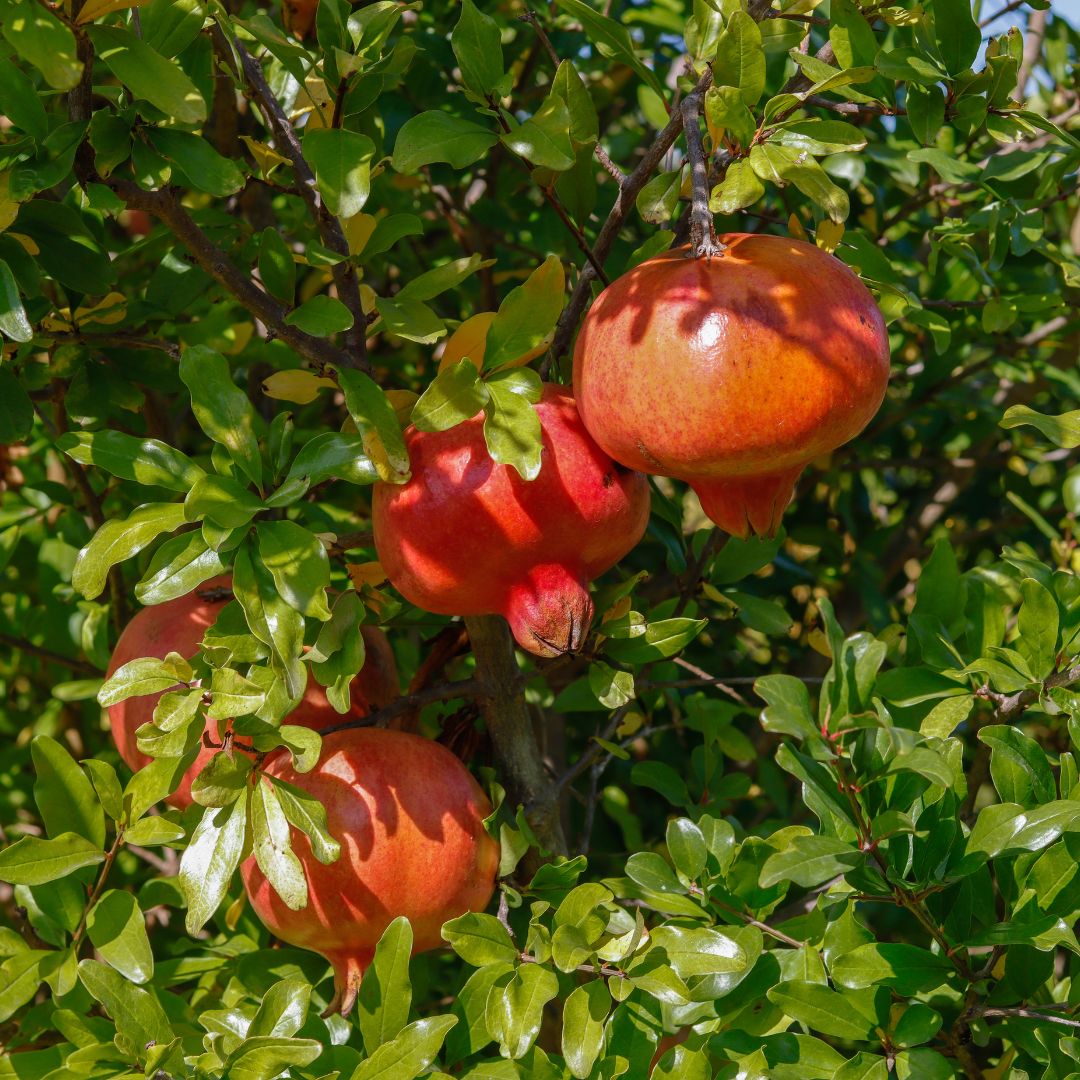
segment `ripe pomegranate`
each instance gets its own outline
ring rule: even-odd
[[[586,583],[618,562],[642,537],[650,513],[646,477],[619,467],[598,447],[586,431],[568,389],[547,384],[537,407],[543,436],[542,466],[536,480],[524,481],[513,468],[493,462],[485,445],[482,414],[443,432],[428,433],[411,428],[405,433],[413,475],[406,485],[377,484],[373,496],[373,523],[376,548],[389,581],[412,603],[433,613],[466,615],[499,613],[505,616],[520,646],[540,656],[553,656],[581,647],[594,613]]]
[[[342,844],[340,859],[326,866],[314,859],[306,835],[293,831],[293,851],[303,865],[308,884],[308,906],[294,912],[279,898],[251,856],[242,864],[242,876],[253,908],[270,931],[283,941],[321,953],[333,966],[336,992],[328,1011],[350,1012],[363,974],[385,929],[396,916],[408,916],[414,935],[413,953],[440,947],[442,923],[471,910],[482,910],[491,898],[499,859],[499,846],[486,832],[481,821],[492,812],[486,796],[462,762],[443,746],[412,733],[365,727],[327,735],[320,760],[313,771],[300,775],[293,770],[289,754],[277,754],[268,761],[266,772],[308,792],[326,807],[329,833]]]
[[[107,678],[128,661],[147,656],[163,658],[171,651],[188,658],[194,657],[206,629],[214,623],[221,608],[231,598],[229,577],[216,577],[185,596],[140,610],[122,632],[110,661]],[[360,716],[387,704],[399,695],[395,662],[387,638],[379,628],[364,626],[362,631],[367,651],[364,667],[351,686],[352,709],[346,717],[337,713],[327,701],[324,689],[310,678],[302,701],[287,718],[287,723],[320,729]],[[137,749],[135,730],[151,720],[160,694],[129,698],[108,708],[111,730],[121,757],[135,771],[149,763],[151,758]],[[192,803],[190,784],[217,751],[204,745],[178,787],[166,800],[182,810]],[[216,741],[216,723],[208,720],[206,731]]]
[[[869,291],[845,264],[814,246],[785,237],[731,233],[720,238],[729,247],[723,257],[708,260],[689,257],[688,248],[674,249],[634,267],[600,294],[584,322],[574,350],[574,385],[581,416],[591,434],[607,453],[628,467],[687,481],[699,496],[704,510],[717,525],[736,536],[774,535],[805,465],[856,436],[880,408],[889,374],[889,349],[883,319]]]

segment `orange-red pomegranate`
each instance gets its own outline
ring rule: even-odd
[[[142,657],[164,658],[170,651],[192,658],[207,628],[214,623],[222,606],[231,598],[229,577],[215,578],[185,596],[140,610],[120,635],[107,672],[107,678],[126,662]],[[395,660],[385,635],[378,628],[365,626],[362,630],[367,652],[364,667],[351,686],[352,709],[346,716],[338,714],[327,701],[324,689],[310,678],[303,699],[287,719],[287,723],[319,729],[362,716],[387,704],[399,695]],[[137,750],[135,730],[151,720],[160,694],[129,698],[108,708],[111,730],[121,757],[135,771],[149,763],[151,758]],[[165,801],[183,810],[192,803],[191,783],[217,750],[204,744],[178,787]],[[207,731],[214,738],[217,724],[208,720]]]
[[[690,257],[688,248],[672,250],[638,265],[603,291],[585,319],[574,350],[574,385],[579,411],[590,433],[607,453],[628,467],[689,482],[712,521],[735,536],[774,535],[805,465],[856,436],[876,413],[884,396],[889,370],[889,349],[883,319],[868,289],[843,262],[807,243],[777,236],[730,234],[720,238],[729,248],[722,257],[709,260]]]
[[[330,1008],[350,1012],[363,973],[385,928],[399,915],[409,918],[414,936],[413,953],[440,947],[442,923],[471,910],[482,910],[491,898],[499,859],[498,845],[486,832],[481,821],[492,812],[486,796],[462,762],[445,747],[412,733],[365,727],[327,735],[320,760],[313,771],[301,775],[292,770],[288,753],[274,756],[265,771],[308,792],[326,807],[329,832],[341,845],[340,859],[326,866],[315,859],[306,836],[293,830],[293,850],[303,866],[308,884],[308,906],[294,912],[283,903],[251,857],[242,865],[243,880],[253,907],[269,931],[286,942],[318,952],[334,966],[335,995]]]
[[[594,615],[587,583],[621,559],[642,537],[650,511],[646,478],[613,462],[588,435],[568,389],[548,384],[537,407],[543,435],[542,466],[536,479],[526,482],[510,467],[493,462],[484,443],[482,414],[443,432],[427,433],[410,428],[405,435],[413,473],[407,485],[377,484],[373,496],[373,528],[380,561],[391,582],[410,602],[430,612],[449,615],[504,614],[520,646],[538,655],[552,656],[579,648]]]

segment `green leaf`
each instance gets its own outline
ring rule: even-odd
[[[353,484],[372,484],[379,478],[375,467],[365,453],[361,435],[324,432],[306,442],[290,466],[287,479],[306,477],[311,487],[330,479],[342,479]]]
[[[1057,603],[1050,591],[1034,578],[1028,577],[1021,582],[1021,594],[1023,602],[1018,615],[1017,628],[1019,635],[1016,646],[1028,662],[1033,674],[1039,679],[1044,679],[1052,673],[1056,663],[1058,647],[1059,612]]]
[[[1059,447],[1070,449],[1080,446],[1080,410],[1054,416],[1041,414],[1023,405],[1009,407],[1000,422],[1000,426],[1009,429],[1025,425],[1034,426]]]
[[[559,172],[565,171],[573,167],[575,160],[575,151],[570,134],[570,115],[566,102],[552,93],[543,103],[535,114],[499,137],[503,144],[533,165]]]
[[[440,1050],[448,1032],[457,1022],[457,1016],[438,1016],[416,1021],[401,1030],[395,1038],[381,1046],[353,1072],[350,1080],[412,1080],[428,1072]]]
[[[175,653],[169,653],[165,659],[149,657],[129,661],[116,670],[100,689],[98,695],[98,703],[106,709],[131,697],[160,693],[192,679],[194,673],[186,660]]]
[[[0,1022],[5,1022],[35,996],[42,981],[41,966],[57,954],[49,951],[27,948],[10,956],[0,964]],[[18,1076],[14,1073],[9,1075]]]
[[[0,29],[17,56],[33,65],[41,72],[49,86],[60,91],[70,91],[79,83],[84,63],[78,59],[76,42],[72,31],[43,6],[30,0],[9,0]]]
[[[764,889],[783,881],[790,881],[805,888],[811,888],[846,872],[864,861],[862,853],[851,844],[833,837],[800,835],[794,837],[788,847],[769,856],[762,867],[759,882]]]
[[[598,116],[587,87],[571,61],[565,59],[560,61],[552,83],[551,94],[560,98],[566,104],[570,117],[570,134],[572,143],[578,148],[590,148],[598,140],[599,130]]]
[[[0,64],[0,107],[15,127],[30,135],[38,142],[45,142],[49,132],[48,116],[37,90],[29,77],[9,59],[4,59]]]
[[[185,515],[188,521],[199,521],[205,519],[224,530],[236,529],[248,524],[255,515],[265,507],[263,501],[240,482],[230,477],[211,473],[201,476],[191,488],[184,503]]]
[[[217,808],[229,806],[246,793],[249,777],[252,771],[251,759],[244,753],[226,750],[214,754],[194,779],[191,786],[192,797],[199,805]]]
[[[688,818],[677,818],[669,822],[666,831],[666,839],[668,851],[676,869],[689,880],[694,881],[698,879],[705,867],[707,859],[707,848],[705,838],[700,827]]]
[[[423,344],[432,344],[447,333],[447,327],[431,308],[422,302],[407,298],[400,300],[380,297],[376,301],[376,307],[383,322],[373,324],[371,331],[376,332],[381,328],[400,337]]]
[[[631,672],[617,670],[602,662],[595,662],[589,665],[588,678],[589,687],[601,705],[612,710],[632,701],[635,695],[634,677]]]
[[[301,1068],[311,1064],[323,1051],[323,1045],[317,1040],[309,1039],[261,1036],[246,1038],[224,1061],[224,1074],[236,1080],[273,1080],[292,1066]]]
[[[88,914],[86,927],[88,935],[99,955],[113,968],[130,981],[139,984],[149,981],[154,971],[154,959],[142,912],[134,896],[128,892],[112,889],[104,893]]]
[[[1045,752],[1036,741],[1010,725],[989,725],[980,729],[977,738],[991,749],[991,775],[999,795],[1004,803],[1017,803],[1029,809],[1051,802],[1056,792],[1054,777]]]
[[[558,978],[553,971],[543,966],[527,964],[518,968],[511,975],[500,978],[493,987],[487,1002],[486,1018],[488,1029],[500,1046],[500,1053],[513,1060],[521,1059],[533,1045],[539,1033],[544,1008],[559,992]]]
[[[442,936],[462,959],[476,967],[495,962],[514,963],[518,958],[518,950],[505,927],[493,916],[481,913],[468,912],[462,916],[444,923],[441,932]]]
[[[758,678],[754,684],[754,692],[767,703],[767,707],[761,712],[760,719],[763,728],[771,733],[790,735],[800,740],[814,737],[818,732],[812,716],[809,692],[802,680],[788,675],[769,675]]]
[[[348,589],[335,600],[330,617],[321,628],[309,655],[312,673],[318,682],[326,688],[328,701],[339,714],[346,714],[352,709],[352,702],[349,688],[353,679],[365,664],[366,648],[360,624],[364,616],[364,608],[357,594]]]
[[[185,837],[185,829],[161,816],[145,817],[124,831],[124,841],[129,844],[146,847],[173,843]]]
[[[203,470],[183,453],[156,439],[134,437],[118,431],[103,430],[94,432],[68,432],[57,439],[56,446],[73,460],[84,465],[94,465],[117,477],[150,486],[159,486],[174,491],[186,493],[196,481],[205,475]]]
[[[323,620],[330,619],[330,610],[327,604],[326,591],[330,583],[329,559],[325,548],[316,536],[294,521],[261,521],[256,528],[261,559],[272,575],[280,595],[291,606],[303,615]]]
[[[105,855],[99,846],[74,833],[64,833],[52,839],[43,839],[33,836],[25,836],[0,851],[0,880],[15,885],[40,885],[56,880],[84,867],[96,865],[104,861]]]
[[[91,758],[82,761],[83,766],[89,774],[95,791],[105,813],[114,821],[119,821],[123,814],[122,791],[116,772],[112,765],[106,762]]]
[[[680,883],[667,863],[658,853],[645,851],[632,854],[626,862],[626,873],[629,878],[644,889],[655,892],[685,893],[688,889]]]
[[[34,407],[29,395],[9,370],[0,366],[0,445],[9,445],[24,441],[29,437],[34,421]]]
[[[259,277],[270,293],[287,305],[291,306],[295,297],[296,264],[290,249],[276,228],[268,227],[260,234],[258,261]]]
[[[478,368],[470,359],[464,358],[451,366],[441,371],[425,390],[413,407],[411,419],[418,430],[429,432],[446,430],[473,417],[488,404],[490,397],[486,384],[480,380]]]
[[[932,9],[934,17],[936,44],[950,76],[960,74],[974,63],[982,43],[982,32],[974,17],[969,0],[933,0]]]
[[[375,153],[375,145],[366,135],[340,128],[313,128],[304,134],[303,147],[305,156],[313,168],[319,190],[329,210],[338,217],[349,218],[359,213],[366,203],[370,192],[371,163]]]
[[[290,1038],[303,1027],[308,1011],[311,987],[303,978],[283,978],[268,989],[247,1031],[247,1038]]]
[[[830,965],[833,978],[837,984],[850,989],[859,989],[882,985],[888,986],[905,996],[935,989],[943,984],[954,968],[946,957],[923,948],[905,943],[875,943],[863,944],[837,957]]]
[[[219,554],[208,546],[200,530],[180,534],[164,542],[155,552],[143,577],[135,587],[135,596],[142,605],[157,605],[187,594],[205,582],[226,572],[226,568]]]
[[[717,85],[726,85],[738,87],[745,105],[752,108],[757,102],[765,85],[765,58],[760,29],[754,19],[744,11],[736,10],[728,20],[727,25],[718,42],[714,64]]]
[[[318,861],[324,864],[334,863],[340,855],[340,844],[329,833],[325,809],[320,802],[299,788],[277,778],[269,777],[276,789],[282,809],[290,823],[306,835],[310,843],[313,854]]]
[[[357,370],[343,369],[337,373],[347,408],[360,433],[367,457],[373,462],[380,478],[388,483],[405,484],[410,479],[410,467],[408,454],[397,417],[384,392],[369,376]]]
[[[670,658],[676,655],[700,634],[707,624],[707,620],[701,620],[679,617],[649,623],[643,634],[625,638],[610,638],[604,644],[604,650],[618,662],[635,664]]]
[[[200,0],[150,0],[149,4],[141,9],[142,36],[146,43],[163,55],[169,57],[175,57],[197,38],[205,20],[205,13]]]
[[[495,20],[478,9],[472,0],[462,0],[460,18],[450,36],[453,51],[458,63],[464,85],[477,101],[484,102],[488,96],[494,94],[504,75],[501,35]]]
[[[572,1075],[579,1080],[589,1077],[603,1047],[605,1022],[613,1002],[603,979],[596,979],[578,986],[568,997],[563,1008],[561,1046],[563,1056]]]
[[[79,553],[72,575],[71,585],[88,600],[93,600],[102,593],[109,572],[114,565],[133,556],[153,542],[161,533],[174,531],[185,523],[183,503],[150,503],[139,506],[126,518],[113,518],[100,527],[91,540]]]
[[[425,301],[433,298],[448,290],[456,287],[462,282],[482,268],[494,265],[494,260],[484,260],[478,253],[473,255],[448,261],[439,266],[420,274],[405,283],[395,296],[395,302],[400,302],[404,300]]]
[[[934,145],[945,116],[945,100],[941,88],[936,84],[925,86],[911,82],[907,87],[906,102],[909,123],[917,139],[925,146]]]
[[[767,991],[768,999],[784,1011],[785,1015],[805,1025],[812,1030],[832,1037],[853,1040],[865,1040],[871,1038],[876,1025],[872,997],[868,995],[842,994],[816,983],[792,980],[779,983]]]
[[[185,349],[180,361],[179,373],[191,396],[192,409],[202,429],[213,441],[226,448],[245,476],[259,488],[262,483],[262,463],[255,431],[255,412],[247,395],[234,384],[228,362],[221,354],[205,346],[197,345]]]
[[[540,379],[536,373],[528,369],[521,368],[493,375],[486,383],[488,394],[483,429],[486,446],[493,461],[513,468],[526,481],[534,480],[539,474],[542,464],[542,431],[539,417],[533,406],[540,396]]]
[[[207,119],[206,103],[195,85],[178,64],[164,57],[130,31],[119,27],[95,25],[88,30],[97,55],[120,81],[126,85],[137,98],[146,100],[162,112],[183,124],[199,125]]]
[[[26,315],[16,281],[7,263],[0,259],[0,334],[15,342],[28,342],[33,336],[33,329]]]
[[[413,933],[407,917],[399,916],[388,925],[376,947],[373,960],[364,973],[357,999],[358,1014],[357,1019],[366,1052],[371,1056],[381,1046],[396,1038],[407,1024],[412,1000],[412,989],[409,977],[409,962],[413,946]]]
[[[484,357],[484,371],[493,371],[536,351],[549,340],[565,304],[565,278],[561,263],[556,256],[548,256],[523,284],[512,290],[501,303],[496,316],[487,333]]]
[[[447,162],[456,169],[463,169],[479,159],[498,142],[498,136],[489,129],[441,111],[436,110],[425,112],[406,121],[397,135],[391,166],[399,173],[407,174],[417,172],[422,166],[436,162]]]
[[[308,888],[302,865],[292,849],[289,823],[281,806],[275,788],[263,778],[251,788],[251,806],[250,811],[253,850],[258,866],[277,894],[290,910],[299,910],[306,907],[308,902]]]
[[[704,108],[708,129],[718,143],[723,137],[741,146],[749,146],[756,131],[757,125],[754,116],[747,107],[740,90],[737,86],[714,85],[706,92]],[[729,175],[733,166],[729,166]],[[736,161],[735,165],[744,164]]]
[[[212,720],[223,720],[255,713],[261,709],[266,697],[266,691],[256,683],[244,677],[232,668],[220,668],[213,671],[210,688],[211,700],[205,715]]]
[[[654,177],[639,191],[636,201],[636,208],[645,221],[655,224],[664,224],[675,216],[678,205],[681,186],[682,170],[678,169],[670,172],[661,172]]]
[[[218,197],[226,197],[240,191],[245,183],[244,173],[236,162],[219,154],[206,139],[190,133],[168,128],[157,128],[150,131],[150,141],[159,154],[168,162],[181,170],[193,187]]]
[[[556,0],[557,6],[585,29],[588,40],[606,57],[615,58],[630,66],[657,95],[663,95],[663,89],[654,72],[637,58],[629,29],[621,23],[598,12],[583,0]]]
[[[119,1036],[131,1057],[140,1057],[145,1054],[148,1046],[156,1043],[168,1045],[174,1037],[168,1018],[154,992],[134,985],[118,972],[97,960],[86,959],[79,962],[78,968],[79,978],[85,988],[104,1008],[115,1024]]]
[[[62,834],[73,833],[83,837],[97,848],[103,848],[105,841],[105,822],[102,807],[90,781],[62,744],[46,735],[37,735],[31,743],[31,752],[37,779],[34,784],[34,799],[49,836],[56,837]]]
[[[241,859],[247,827],[248,799],[239,797],[228,806],[205,810],[181,858],[178,881],[187,903],[186,925],[188,934],[197,934],[213,915],[225,897],[231,878]]]
[[[799,120],[786,122],[775,130],[774,138],[784,145],[816,155],[825,155],[859,150],[866,146],[867,140],[863,129],[841,121],[827,120]]]
[[[849,198],[846,192],[832,181],[819,164],[804,151],[771,143],[755,145],[750,151],[749,162],[755,173],[761,178],[782,187],[790,182],[824,210],[832,220],[841,223],[847,219],[849,208]]]

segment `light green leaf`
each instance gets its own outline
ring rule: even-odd
[[[229,883],[242,855],[247,827],[247,798],[238,798],[228,806],[205,810],[181,859],[178,881],[187,903],[186,925],[188,934],[197,934],[213,915],[224,899]]]
[[[367,374],[351,369],[338,370],[338,379],[344,394],[346,406],[361,436],[367,457],[373,462],[381,480],[402,485],[410,479],[410,467],[408,454],[397,417],[383,390]]]
[[[374,143],[366,135],[340,128],[314,128],[306,132],[303,142],[304,154],[314,170],[318,187],[331,213],[342,218],[349,218],[360,212],[367,201],[370,190],[371,161],[375,153]]]
[[[99,849],[105,844],[105,823],[103,810],[93,786],[87,776],[63,746],[48,735],[37,735],[31,743],[31,753],[36,775],[34,786],[34,798],[49,836],[55,837],[67,833],[77,833]]]
[[[99,846],[74,833],[64,833],[52,839],[25,836],[0,851],[0,880],[15,885],[41,885],[56,880],[84,867],[96,865],[104,861],[105,855]]]
[[[432,110],[411,118],[402,127],[398,134],[393,155],[392,166],[397,172],[405,174],[416,172],[424,165],[442,161],[447,162],[457,169],[463,169],[477,160],[498,142],[498,136],[489,129],[439,110]]]
[[[88,914],[86,927],[88,935],[98,953],[108,964],[126,978],[137,984],[145,983],[152,977],[154,969],[154,957],[147,934],[143,914],[134,896],[130,893],[111,888],[103,894]]]
[[[289,823],[280,804],[276,790],[266,779],[259,779],[251,789],[251,807],[252,847],[258,866],[277,894],[291,911],[306,908],[308,901],[308,888],[302,865],[292,849]]]
[[[104,430],[93,432],[70,432],[63,435],[56,442],[57,447],[75,461],[85,465],[94,465],[122,479],[131,480],[144,485],[165,487],[170,490],[186,493],[196,481],[204,475],[204,471],[183,453],[158,440],[146,438],[137,438],[118,431]]]
[[[371,1056],[381,1046],[396,1038],[407,1024],[412,1000],[412,989],[409,977],[409,962],[413,945],[413,933],[407,917],[399,916],[388,925],[376,947],[374,958],[364,973],[357,999],[358,1021],[366,1052]]]
[[[490,395],[486,384],[480,380],[478,369],[467,357],[439,373],[429,385],[413,407],[411,419],[418,430],[429,432],[446,430],[473,417],[488,404]]]

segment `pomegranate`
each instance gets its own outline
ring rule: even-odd
[[[308,37],[315,25],[318,4],[318,0],[282,0],[282,19],[287,31],[300,40]]]
[[[492,808],[480,787],[460,760],[441,745],[412,733],[365,727],[327,735],[318,765],[309,774],[296,774],[288,754],[275,754],[264,771],[304,790],[326,806],[329,833],[342,844],[339,860],[326,866],[314,858],[306,835],[293,831],[293,850],[303,866],[308,884],[308,906],[293,912],[278,896],[251,856],[242,864],[242,875],[252,906],[270,932],[287,943],[317,951],[334,966],[335,994],[328,1011],[350,1012],[362,976],[386,927],[398,916],[408,917],[414,934],[414,954],[441,946],[440,929],[446,920],[486,906],[493,893],[500,849],[481,824]]]
[[[543,438],[542,465],[536,480],[524,481],[513,468],[493,462],[485,445],[482,414],[443,432],[429,433],[410,428],[405,434],[413,475],[406,485],[377,484],[373,496],[373,523],[376,548],[389,581],[412,603],[435,614],[504,614],[520,646],[540,656],[552,656],[580,648],[594,613],[586,583],[615,564],[642,538],[650,510],[646,477],[620,467],[600,449],[586,431],[568,389],[547,384],[537,407]]]
[[[214,623],[221,608],[230,598],[228,576],[211,580],[185,596],[140,610],[122,632],[110,661],[107,677],[132,659],[149,656],[163,658],[171,651],[192,658],[206,630]],[[301,701],[286,722],[318,729],[361,716],[388,703],[399,695],[395,662],[387,638],[379,628],[364,626],[362,632],[367,650],[364,667],[351,686],[352,708],[348,716],[339,715],[327,701],[324,689],[311,678]],[[129,698],[108,708],[111,730],[121,757],[135,771],[152,760],[136,748],[136,729],[151,721],[160,694]],[[204,744],[175,792],[166,801],[182,810],[192,803],[190,784],[217,751]],[[213,739],[217,724],[208,720],[207,731]]]
[[[688,248],[674,249],[634,267],[600,294],[583,323],[574,354],[574,387],[581,416],[591,434],[607,453],[628,467],[687,481],[699,496],[704,511],[718,526],[739,537],[775,534],[804,466],[856,436],[878,411],[889,374],[889,347],[883,319],[870,293],[851,269],[817,247],[785,237],[733,233],[720,238],[728,247],[722,258],[690,258]]]

